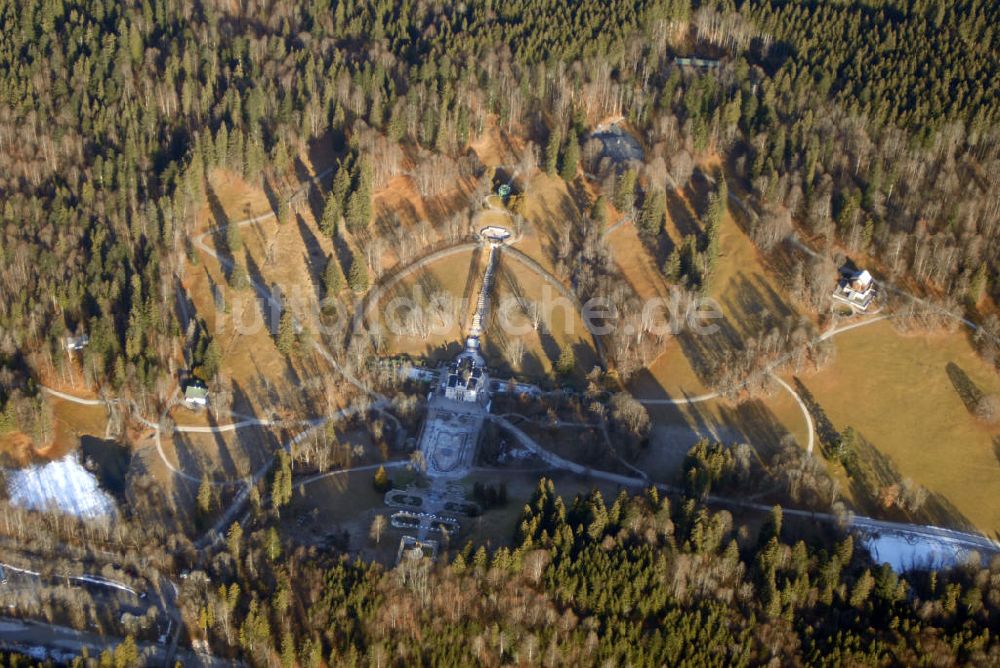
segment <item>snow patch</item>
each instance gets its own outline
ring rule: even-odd
[[[618,123],[598,126],[590,136],[599,140],[603,146],[602,157],[609,157],[613,162],[620,163],[643,160],[643,150],[637,139],[628,132]]]
[[[974,553],[965,546],[944,536],[915,536],[889,532],[881,532],[865,535],[861,542],[871,555],[872,559],[878,563],[888,563],[898,574],[910,570],[927,570],[948,568],[967,563]]]
[[[96,477],[82,466],[77,455],[69,454],[61,459],[44,464],[15,470],[8,470],[6,475],[9,498],[13,504],[26,508],[36,510],[52,509],[79,517],[91,519],[113,516],[115,509],[114,499],[100,488]]]

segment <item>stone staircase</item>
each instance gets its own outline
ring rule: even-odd
[[[469,333],[469,337],[479,337],[482,332],[482,323],[485,316],[488,305],[488,297],[492,284],[495,272],[498,247],[491,244],[485,272],[483,277],[483,281]]]

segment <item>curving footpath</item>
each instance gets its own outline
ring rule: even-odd
[[[812,453],[814,449],[815,439],[815,430],[812,417],[803,401],[794,388],[777,375],[776,370],[791,358],[789,353],[769,364],[766,371],[797,403],[802,413],[808,429],[808,435],[807,452]],[[723,396],[720,392],[715,391],[691,397],[687,397],[675,399],[645,399],[636,397],[637,401],[645,405],[684,405],[698,403],[712,400]],[[879,315],[860,322],[856,322],[840,327],[835,327],[814,338],[811,343],[815,343],[830,339],[839,334],[870,325],[894,317],[889,315]],[[745,381],[740,387],[746,384]]]

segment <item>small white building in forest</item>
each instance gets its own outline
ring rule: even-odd
[[[873,277],[868,270],[842,269],[840,278],[832,296],[835,301],[847,305],[855,312],[865,313],[869,310],[877,294],[877,288]]]
[[[185,386],[184,393],[184,403],[190,408],[205,408],[207,404],[208,391],[206,386],[201,380],[192,380]]]
[[[77,336],[70,336],[65,338],[65,346],[67,351],[72,352],[80,351],[88,345],[89,345],[89,335],[85,334]]]

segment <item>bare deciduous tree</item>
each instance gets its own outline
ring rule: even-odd
[[[387,524],[386,517],[382,514],[377,514],[372,521],[369,532],[370,538],[375,541],[376,545],[380,544],[380,539],[384,532]]]

